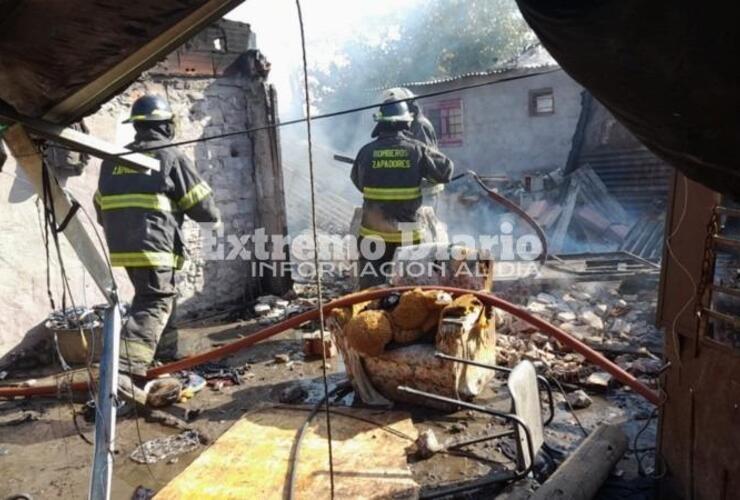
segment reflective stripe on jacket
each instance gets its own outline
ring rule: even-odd
[[[438,183],[448,183],[453,173],[453,163],[444,154],[417,141],[402,132],[380,131],[376,139],[363,147],[358,154],[354,163],[351,176],[353,183],[363,194],[363,219],[362,224],[366,232],[371,229],[389,241],[398,238],[397,226],[401,223],[417,222],[417,211],[421,205],[422,197],[421,186],[423,178]]]
[[[421,188],[417,187],[405,188],[385,188],[363,187],[363,197],[367,200],[390,201],[395,201],[414,200],[421,197]]]
[[[423,232],[421,229],[416,229],[412,231],[402,232],[404,231],[394,231],[390,232],[377,230],[363,226],[361,226],[359,232],[360,236],[369,238],[374,237],[379,238],[388,243],[403,243],[416,244],[422,242]]]
[[[167,267],[180,268],[184,261],[185,250],[181,230],[185,215],[198,222],[218,222],[219,216],[211,189],[199,175],[188,159],[178,150],[173,147],[154,151],[152,155],[160,160],[160,172],[142,171],[126,167],[108,159],[102,163],[97,193],[94,199],[96,209],[104,228],[112,265],[120,267]],[[169,142],[164,135],[150,129],[145,133],[138,133],[136,141],[128,147],[134,150],[165,145]]]

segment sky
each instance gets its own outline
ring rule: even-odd
[[[224,17],[228,19],[249,23],[257,38],[257,46],[272,64],[270,80],[277,88],[280,101],[281,119],[294,118],[284,115],[297,97],[302,103],[302,96],[293,96],[291,81],[301,67],[300,35],[295,0],[247,0]],[[301,4],[306,34],[309,66],[323,66],[339,58],[338,50],[346,40],[356,36],[373,37],[367,20],[397,10],[407,10],[419,4],[421,0],[303,0]]]

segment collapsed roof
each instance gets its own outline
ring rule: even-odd
[[[242,0],[129,0],[125,2],[114,0],[0,0],[0,107],[5,106],[26,117],[43,118],[56,123],[67,124],[88,114],[125,87],[141,73],[208,24],[238,4]]]
[[[704,7],[699,3],[681,2],[677,3],[636,0],[517,0],[523,15],[547,49],[570,75],[585,87],[649,148],[688,176],[719,192],[740,195],[740,149],[737,144],[740,133],[740,121],[737,117],[740,101],[740,71],[733,61],[740,43],[740,32],[737,28],[737,8],[733,2]]]

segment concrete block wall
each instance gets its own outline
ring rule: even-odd
[[[432,106],[438,101],[458,98],[462,100],[463,116],[463,143],[459,145],[441,146],[442,151],[454,161],[459,171],[471,169],[483,175],[497,175],[506,174],[515,179],[521,177],[524,173],[545,172],[564,166],[571,148],[573,135],[581,110],[581,93],[583,88],[563,71],[556,71],[531,76],[517,80],[497,83],[481,87],[462,90],[445,95],[420,100],[422,106]],[[544,88],[552,88],[556,110],[553,114],[541,116],[529,116],[529,91]],[[491,77],[473,77],[466,79],[412,89],[420,94],[442,90],[454,89],[460,86],[491,81]]]
[[[145,75],[85,120],[91,135],[123,146],[133,139],[133,127],[120,123],[128,116],[130,104],[143,93],[156,93],[167,97],[176,116],[176,140],[189,140],[266,125],[274,102],[271,85],[246,65],[229,75],[191,76],[156,74],[156,69]],[[268,233],[286,228],[278,222],[285,219],[285,210],[281,167],[275,151],[276,131],[267,131],[249,135],[242,134],[227,138],[184,146],[183,150],[213,189],[223,220],[225,233],[240,236],[252,233],[257,227],[266,227]],[[39,224],[40,201],[11,156],[0,174],[0,232],[0,316],[4,318],[0,332],[0,358],[21,341],[28,332],[42,323],[50,311],[46,288],[45,259]],[[195,223],[186,222],[183,232],[190,255],[177,280],[179,299],[178,317],[207,314],[210,309],[242,304],[263,291],[263,280],[250,275],[250,263],[244,260],[222,261],[206,260],[201,245],[200,228]],[[77,301],[90,305],[102,302],[102,297],[67,243],[63,242],[64,260],[71,278],[71,289]],[[92,198],[97,187],[100,161],[93,157],[80,176],[59,179],[93,216]],[[124,271],[120,268],[116,273],[124,300],[131,300],[132,290]],[[58,306],[61,293],[58,264],[53,258],[51,265],[52,283]],[[88,223],[91,234],[94,226]]]
[[[100,113],[116,116],[125,115],[130,103],[143,93],[157,93],[167,98],[175,113],[176,141],[196,140],[201,138],[245,129],[250,121],[246,100],[247,86],[263,84],[240,77],[196,78],[173,78],[165,76],[153,75],[133,85],[101,109]],[[257,202],[253,179],[255,167],[250,142],[245,134],[232,137],[188,145],[180,147],[194,163],[200,174],[212,188],[223,219],[225,233],[240,236],[253,233],[257,226]],[[209,309],[243,301],[253,287],[248,273],[250,264],[244,260],[224,261],[207,261],[201,247],[201,228],[193,221],[186,221],[183,232],[188,251],[188,258],[177,279],[178,292],[180,299],[178,313],[182,315],[193,314]],[[90,129],[95,127],[94,119]]]

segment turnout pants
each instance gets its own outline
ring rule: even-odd
[[[177,342],[177,333],[173,326],[174,314],[176,306],[175,269],[171,268],[125,268],[134,287],[135,293],[126,322],[123,327],[120,351],[121,370],[125,373],[130,369],[139,371],[151,364],[160,345],[160,353],[164,347],[175,350]]]
[[[360,291],[374,286],[385,284],[391,276],[391,266],[386,264],[392,262],[395,251],[401,245],[397,243],[393,243],[385,242],[385,251],[379,258],[369,259],[360,254],[358,265],[358,287]],[[359,237],[358,243],[360,246],[365,238]]]

